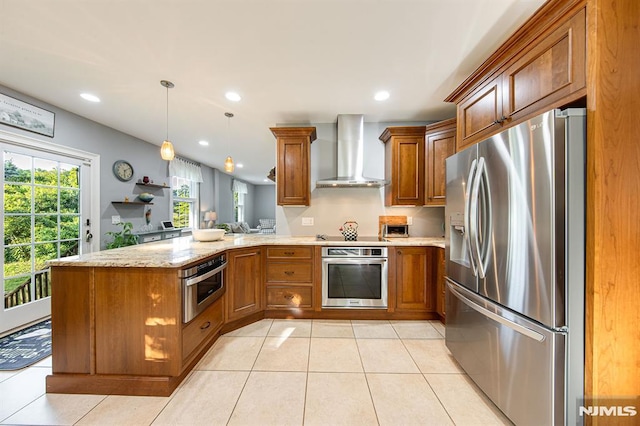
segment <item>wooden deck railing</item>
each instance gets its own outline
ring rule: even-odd
[[[12,291],[4,295],[4,305],[5,309],[27,303],[32,301],[31,288],[31,278],[28,278],[24,283]],[[36,300],[50,296],[51,290],[49,276],[49,271],[45,270],[35,275],[35,300]]]

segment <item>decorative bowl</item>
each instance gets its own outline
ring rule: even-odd
[[[147,203],[153,200],[154,196],[153,194],[147,193],[146,192],[138,195],[138,198],[142,201],[146,203]]]
[[[193,239],[199,241],[214,241],[222,239],[225,233],[225,229],[199,229],[193,228],[192,233]]]

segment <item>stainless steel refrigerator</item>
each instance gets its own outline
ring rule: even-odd
[[[585,190],[585,109],[566,109],[549,111],[464,150],[446,160],[447,200],[445,211],[446,223],[447,292],[446,297],[446,345],[469,376],[516,425],[573,425],[579,422],[577,407],[584,390]]]

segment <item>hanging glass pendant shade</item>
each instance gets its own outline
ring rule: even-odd
[[[162,143],[161,150],[161,158],[164,160],[170,161],[170,160],[174,159],[175,155],[174,149],[172,144],[170,141],[166,140]]]
[[[235,166],[233,160],[231,156],[228,156],[225,161],[224,166],[225,171],[229,173],[233,172],[235,168]]]
[[[161,149],[161,158],[168,161],[173,160],[175,156],[175,152],[172,144],[169,139],[169,99],[169,89],[174,87],[174,84],[172,82],[165,80],[161,80],[160,84],[167,89],[166,104],[166,138],[162,144]]]

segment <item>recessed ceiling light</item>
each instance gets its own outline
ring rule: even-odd
[[[267,182],[270,180],[266,178],[265,179],[264,177],[263,182]]]
[[[380,91],[376,93],[374,97],[375,100],[380,101],[387,100],[390,96],[389,92],[385,91]]]
[[[200,140],[198,143],[203,146],[208,146],[209,144],[209,142],[204,140]]]
[[[238,93],[234,92],[227,92],[225,95],[226,98],[231,101],[237,102],[241,100],[241,96]]]
[[[93,102],[95,103],[100,102],[100,98],[92,94],[87,93],[83,93],[79,95],[84,99],[88,101]]]
[[[236,167],[241,168],[245,167],[244,166],[242,163],[238,163],[237,162]]]

